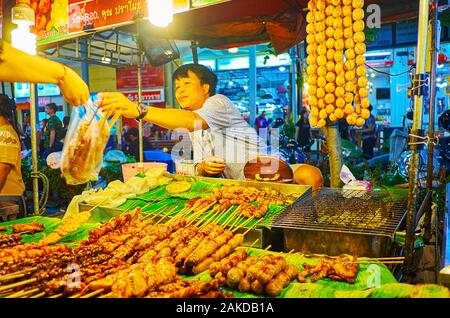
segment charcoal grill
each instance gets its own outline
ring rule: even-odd
[[[395,233],[406,214],[407,200],[405,192],[385,191],[375,191],[371,192],[330,188],[325,188],[306,194],[280,214],[264,221],[264,225],[282,230],[284,238],[284,250],[294,250],[305,253],[315,253],[331,255],[339,255],[345,253],[359,256],[374,257],[381,257],[391,255]]]

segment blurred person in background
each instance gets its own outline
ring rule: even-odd
[[[138,128],[134,127],[132,127],[126,132],[124,136],[125,142],[125,148],[123,149],[124,153],[129,155],[133,157],[137,161],[135,162],[139,162],[139,132]],[[144,136],[143,137],[143,146],[144,150],[147,150],[151,148],[151,145],[148,139]]]
[[[373,107],[371,104],[368,109],[371,113],[369,118],[367,119],[366,120],[362,130],[361,131],[362,135],[362,139],[363,157],[367,159],[369,159],[373,158],[374,154],[374,149],[376,142],[376,122],[375,118],[372,113]]]
[[[28,114],[27,114],[24,116],[24,120],[22,128],[23,135],[23,139],[24,145],[26,149],[31,149],[31,131],[30,118]]]
[[[57,109],[57,105],[54,103],[50,103],[46,105],[45,110],[46,114],[49,116],[47,126],[44,135],[44,146],[43,159],[45,160],[50,153],[61,151],[63,146],[61,141],[63,134],[63,125],[60,119],[56,116]]]
[[[310,151],[311,149],[311,144],[312,138],[311,127],[309,121],[309,115],[305,108],[303,108],[302,112],[299,119],[296,124],[296,141],[300,147],[301,147],[306,151]]]
[[[15,106],[14,101],[4,94],[0,94],[0,196],[6,196],[21,197],[26,189],[22,179],[21,168],[21,145],[19,137],[19,132],[15,116]]]
[[[44,150],[44,147],[45,133],[48,122],[48,119],[45,118],[41,120],[40,127],[39,131],[37,132],[37,136],[39,152],[39,156],[42,158]]]

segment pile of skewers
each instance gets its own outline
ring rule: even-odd
[[[265,294],[274,297],[279,295],[297,275],[297,267],[287,264],[285,257],[281,255],[276,256],[272,255],[267,255],[260,258],[256,256],[248,256],[247,250],[241,249],[228,256],[220,261],[211,264],[209,268],[209,272],[212,277],[218,278],[222,277],[226,278],[226,283],[227,287],[244,292],[253,293],[259,295]]]
[[[200,211],[185,210],[166,220],[164,217],[155,222],[156,217],[163,209],[157,213],[143,217],[138,210],[124,213],[98,228],[90,232],[89,237],[76,248],[69,248],[63,245],[50,246],[43,243],[24,244],[2,249],[0,253],[0,296],[7,297],[146,297],[158,296],[179,297],[228,296],[217,289],[225,283],[225,278],[218,277],[207,283],[194,281],[182,282],[177,274],[193,275],[207,269],[209,265],[226,257],[243,242],[245,233],[234,233],[251,220],[244,221],[238,216],[230,217],[221,226],[217,223],[226,213],[210,213],[197,218],[213,206],[211,204]],[[175,208],[165,212],[168,216]]]
[[[315,265],[304,263],[303,268],[298,274],[298,281],[301,283],[307,283],[307,277],[310,277],[311,282],[315,282],[321,279],[329,278],[335,281],[340,281],[354,284],[360,264],[402,264],[405,257],[394,257],[374,258],[365,260],[363,259],[359,259],[355,256],[345,256],[329,257],[320,259]]]
[[[275,190],[271,189],[263,189],[261,190],[254,187],[242,186],[236,186],[223,186],[214,190],[214,194],[211,196],[203,198],[198,197],[190,200],[185,204],[187,208],[193,207],[195,212],[214,202],[216,202],[213,208],[214,211],[218,213],[225,211],[234,206],[239,206],[240,214],[247,218],[261,218],[266,214],[269,209],[268,205],[270,204],[283,205],[290,204],[297,199],[293,196],[286,196]]]

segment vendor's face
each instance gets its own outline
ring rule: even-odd
[[[201,108],[209,95],[209,84],[201,84],[200,80],[194,72],[188,71],[188,78],[180,78],[175,80],[175,85],[176,91],[175,93],[177,101],[179,102],[183,109],[189,110],[193,111]]]

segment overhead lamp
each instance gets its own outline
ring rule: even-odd
[[[388,56],[392,54],[392,52],[385,51],[387,52],[368,52],[364,54],[367,57],[379,57]]]
[[[148,9],[149,21],[154,25],[160,27],[167,27],[169,23],[173,21],[173,5],[172,0],[148,0]]]
[[[286,69],[286,67],[282,66],[281,66],[278,68],[280,72],[284,72]]]
[[[236,47],[232,48],[229,48],[228,51],[230,53],[234,53],[232,54],[238,53],[238,48]]]
[[[33,9],[29,5],[29,0],[17,0],[16,5],[12,8],[11,15],[11,19],[12,23],[17,24],[17,28],[12,30],[11,35],[11,43],[13,47],[29,54],[36,55],[36,35],[30,32],[30,26],[33,26],[35,23],[35,15]]]

